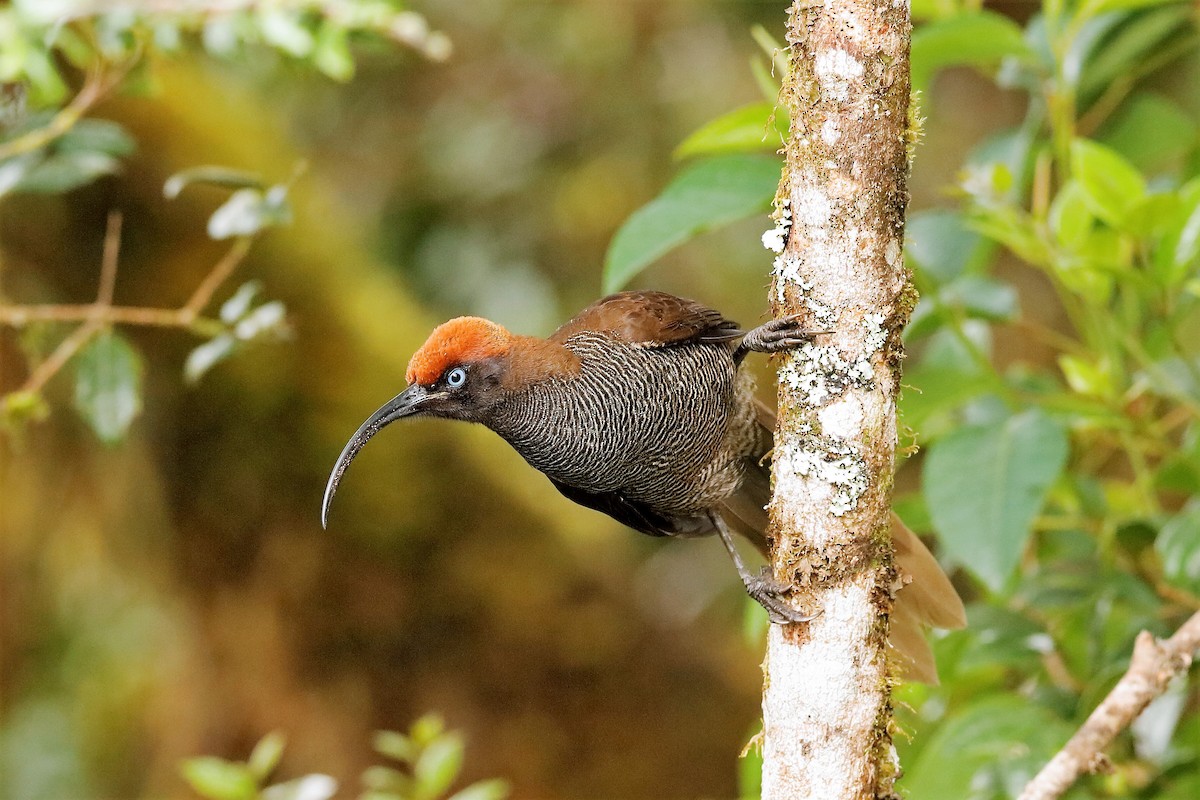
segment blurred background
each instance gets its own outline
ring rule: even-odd
[[[758,724],[761,646],[747,630],[742,589],[718,541],[653,541],[570,503],[489,432],[430,420],[390,428],[361,454],[343,482],[326,532],[318,515],[324,481],[341,447],[366,416],[402,388],[406,360],[437,322],[461,314],[485,315],[521,333],[544,334],[599,295],[604,252],[616,228],[676,173],[671,149],[703,122],[761,97],[749,66],[756,23],[781,38],[785,3],[718,0],[425,1],[418,9],[455,44],[450,60],[436,64],[396,47],[365,48],[353,82],[336,83],[262,50],[223,62],[200,54],[154,59],[143,78],[154,91],[104,100],[95,115],[126,125],[139,144],[120,173],[66,194],[11,196],[0,207],[0,288],[8,302],[90,303],[96,291],[106,218],[113,208],[125,215],[115,298],[119,304],[170,307],[182,303],[226,247],[205,236],[204,221],[229,193],[201,186],[164,201],[162,183],[177,170],[206,162],[241,168],[281,181],[307,163],[293,188],[294,222],[264,235],[216,301],[252,277],[288,306],[289,341],[259,343],[187,386],[179,369],[197,340],[182,331],[135,327],[126,333],[146,357],[144,411],[123,443],[105,447],[70,410],[72,383],[61,375],[46,388],[54,414],[0,444],[0,787],[12,799],[185,796],[179,759],[203,753],[239,759],[270,729],[288,734],[280,775],[329,772],[351,791],[373,756],[369,736],[435,709],[468,738],[465,779],[502,775],[520,798],[727,798],[737,795],[737,755]],[[764,317],[770,258],[759,242],[766,216],[689,243],[641,275],[634,284],[694,297],[749,325]],[[964,155],[989,131],[1020,118],[1024,102],[966,69],[942,73],[922,108],[927,120],[912,182],[913,209],[939,204]],[[14,331],[0,329],[0,391],[26,380]]]

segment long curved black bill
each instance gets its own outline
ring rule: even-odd
[[[321,523],[323,528],[327,527],[328,512],[334,495],[343,475],[354,458],[370,439],[384,427],[397,420],[419,413],[423,403],[430,395],[424,387],[414,384],[406,389],[375,412],[358,429],[345,446],[338,458],[329,477],[325,490],[321,510]]]

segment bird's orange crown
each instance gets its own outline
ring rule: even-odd
[[[434,383],[446,369],[456,364],[467,363],[507,353],[511,348],[514,337],[503,327],[488,320],[476,317],[457,317],[435,328],[425,343],[413,356],[407,368],[406,379],[410,384],[416,383],[427,385]]]

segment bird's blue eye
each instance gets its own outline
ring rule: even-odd
[[[467,378],[467,374],[465,369],[461,367],[457,367],[447,372],[445,380],[448,386],[452,388],[461,388],[465,383]]]

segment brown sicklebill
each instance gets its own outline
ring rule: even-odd
[[[770,474],[764,462],[772,446],[773,414],[756,399],[750,377],[739,368],[748,352],[778,353],[798,346],[810,337],[795,319],[773,320],[747,332],[705,305],[661,292],[641,291],[613,294],[589,306],[545,339],[514,334],[489,320],[462,316],[437,327],[407,366],[407,388],[372,415],[349,440],[332,470],[321,507],[324,526],[335,490],[352,459],[381,428],[403,418],[426,416],[480,423],[496,432],[570,500],[604,513],[638,531],[655,536],[721,536],[750,595],[765,608],[772,622],[783,624],[813,619],[786,601],[788,587],[773,579],[768,570],[750,573],[733,543],[733,528],[766,553],[767,503],[770,498]],[[962,603],[934,558],[917,537],[893,515],[892,527],[897,564],[903,580],[892,616],[891,643],[901,656],[901,673],[914,680],[936,681],[936,669],[921,626],[961,627],[965,622]]]

